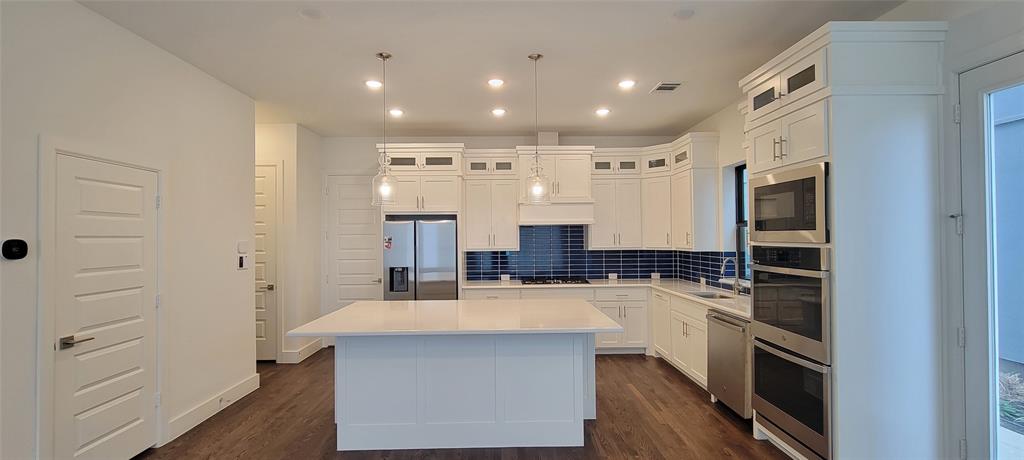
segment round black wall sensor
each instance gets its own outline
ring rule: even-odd
[[[28,252],[28,246],[26,241],[19,239],[3,240],[2,247],[2,257],[9,260],[17,260],[25,258]]]

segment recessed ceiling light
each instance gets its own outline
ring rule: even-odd
[[[314,8],[303,8],[298,10],[298,14],[302,17],[306,19],[313,20],[318,20],[323,18],[325,16],[321,10]]]
[[[595,114],[601,117],[604,117],[610,114],[610,109],[601,107],[603,108],[596,109]]]
[[[491,113],[496,117],[503,117],[506,113],[506,109],[502,108],[496,108],[491,111]]]
[[[394,108],[389,110],[389,112],[391,116],[396,118],[400,117],[404,114],[403,110],[402,110],[398,108]]]
[[[630,80],[626,79],[628,80],[623,80],[618,83],[618,86],[622,89],[627,89],[625,90],[632,89],[636,84],[635,80]]]
[[[494,78],[496,79],[491,79],[486,83],[493,88],[499,88],[504,85],[504,81],[500,79]]]
[[[374,80],[369,80],[365,82],[366,86],[372,89],[380,89],[383,85],[380,81]]]

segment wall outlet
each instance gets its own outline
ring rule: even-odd
[[[616,273],[608,273],[608,279],[611,280],[617,280],[618,278],[618,274]]]
[[[661,278],[660,275],[660,273],[654,272],[652,272],[650,276],[652,280],[657,280]]]

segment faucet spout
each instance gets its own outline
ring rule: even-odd
[[[739,270],[737,258],[733,257],[726,257],[722,262],[720,269],[721,276],[725,276],[727,266],[730,261],[733,263],[734,269],[734,277],[732,289],[734,294],[739,295],[740,293],[739,274]]]

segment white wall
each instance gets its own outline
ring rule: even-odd
[[[282,168],[279,200],[283,222],[278,223],[278,252],[277,263],[278,307],[282,312],[282,318],[279,362],[298,363],[319,347],[320,340],[315,338],[283,336],[288,331],[320,316],[321,276],[321,202],[322,198],[321,161],[321,138],[306,128],[295,124],[256,124],[256,163],[261,164],[275,164]]]
[[[34,456],[36,403],[35,398],[37,243],[37,138],[40,133],[102,146],[116,160],[162,168],[163,196],[160,274],[163,304],[159,319],[162,406],[159,414],[163,435],[184,429],[220,408],[202,404],[240,383],[255,383],[253,272],[235,270],[236,241],[253,239],[253,196],[254,108],[251,99],[76,3],[2,3],[2,34],[2,110],[2,229],[5,238],[22,237],[34,243],[27,260],[3,263],[0,326],[2,333],[2,414],[4,423],[1,458],[20,459]]]

